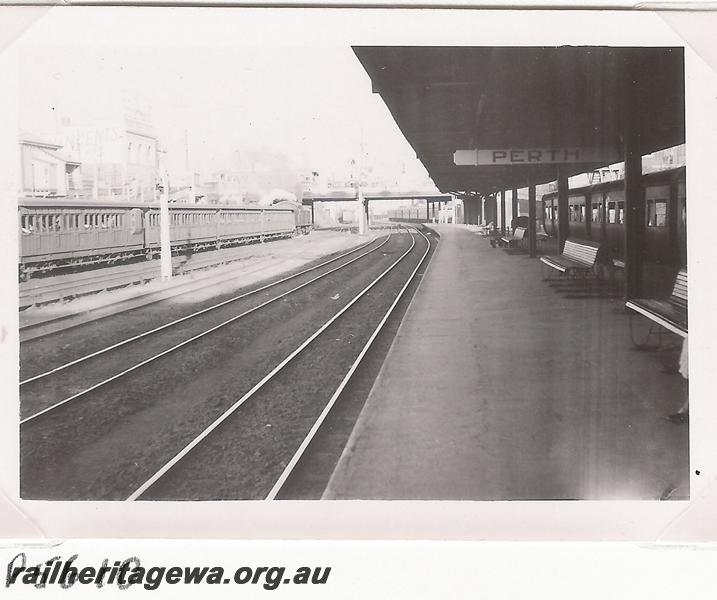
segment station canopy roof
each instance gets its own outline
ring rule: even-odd
[[[380,94],[396,122],[441,192],[475,191],[483,194],[556,180],[558,167],[554,164],[454,165],[455,150],[491,149],[597,148],[615,157],[607,163],[623,161],[624,135],[627,126],[633,127],[642,155],[678,145],[685,142],[684,107],[684,55],[683,48],[549,47],[353,47],[353,51],[371,78],[373,91]],[[565,164],[569,176],[607,165],[604,161]]]

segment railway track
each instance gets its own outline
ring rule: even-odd
[[[20,424],[22,425],[105,386],[220,329],[337,271],[346,267],[378,250],[390,239],[390,235],[377,244],[372,241],[351,250],[329,260],[243,293],[237,295],[130,337],[126,337],[114,343],[21,380],[20,384],[21,390],[26,389],[32,384],[43,384],[43,387],[35,391],[35,396],[51,387],[55,394],[60,390],[74,387],[57,381],[57,376],[75,368],[83,367],[89,362],[100,358],[109,359],[108,355],[128,346],[159,335],[170,330],[177,332],[167,347],[156,353],[151,352],[141,361],[135,361],[138,351],[134,350],[128,358],[131,364],[123,369],[117,370],[115,365],[123,363],[114,360],[106,367],[115,372],[94,383],[21,418]],[[264,300],[227,317],[221,309],[234,308],[236,302],[254,297],[262,292],[268,292],[306,275],[312,275],[306,281],[292,286]],[[213,317],[218,316],[210,328],[206,328],[206,321],[197,322],[196,334],[189,336],[185,333],[188,322],[210,315]],[[351,258],[346,258],[362,250],[366,250]],[[329,269],[322,272],[323,268],[330,265]],[[181,330],[177,328],[178,324],[184,326]],[[176,342],[176,337],[180,337],[181,341]],[[26,404],[29,397],[25,394]],[[319,271],[318,276],[313,273]]]
[[[174,270],[181,274],[168,285],[158,287],[154,284],[160,273],[158,265],[133,264],[114,268],[108,273],[97,271],[76,274],[71,277],[63,276],[51,281],[34,280],[26,284],[21,284],[20,297],[20,341],[25,342],[44,337],[123,311],[145,306],[184,294],[193,292],[215,284],[222,284],[261,270],[271,259],[266,259],[239,273],[228,265],[247,259],[244,247],[239,250],[235,248],[219,251],[208,257],[194,256],[188,263],[176,258],[173,260]],[[62,311],[58,313],[46,310],[34,313],[30,316],[26,309],[36,304],[48,305],[60,301],[71,301],[109,290],[119,291],[119,295],[97,306],[78,306],[76,312]],[[140,287],[128,295],[124,291],[146,282],[151,285]]]
[[[253,307],[247,308],[228,319],[219,319],[219,323],[213,324],[202,333],[190,336],[166,349],[168,352],[163,351],[153,354],[154,358],[149,362],[145,359],[138,362],[135,360],[134,364],[115,373],[118,377],[107,377],[90,386],[85,386],[59,401],[39,409],[36,402],[34,410],[24,414],[22,424],[23,450],[23,467],[28,467],[23,476],[23,480],[28,481],[26,473],[32,478],[32,471],[36,471],[38,459],[44,465],[46,474],[52,472],[55,466],[63,461],[52,452],[52,448],[65,447],[66,443],[77,445],[81,431],[85,428],[92,427],[93,432],[96,427],[99,433],[90,443],[91,447],[101,447],[100,454],[104,455],[111,452],[116,441],[107,444],[103,444],[107,437],[113,438],[113,421],[122,420],[123,416],[132,416],[131,398],[124,399],[121,389],[123,385],[119,380],[132,382],[136,378],[128,375],[143,371],[145,380],[152,369],[142,369],[151,362],[165,358],[175,351],[187,354],[187,346],[198,343],[202,344],[201,340],[207,335],[221,328],[228,327],[233,323],[235,318],[241,318],[258,319],[261,313],[260,308],[271,305],[278,307],[271,310],[278,311],[285,310],[284,306],[289,298],[293,295],[302,294],[306,295],[317,286],[334,286],[336,283],[328,283],[332,278],[324,276],[345,268],[353,271],[355,276],[365,270],[365,261],[358,260],[369,253],[365,252],[349,261],[336,261],[343,263],[338,267],[334,266],[318,277],[312,277],[307,281],[297,286],[292,286],[291,291],[282,289],[280,293],[260,302]],[[343,315],[359,300],[370,296],[373,289],[375,293],[377,284],[412,252],[410,248],[402,253],[401,258],[383,270],[379,277],[375,278],[369,286],[365,286],[358,294],[354,295],[352,300],[330,319],[330,323],[325,322],[324,327],[317,330],[296,354],[290,352],[288,362],[282,361],[283,365],[276,371],[276,367],[269,371],[274,373],[267,381],[274,379],[278,381],[281,377],[276,377],[280,371],[286,371],[287,366],[306,346],[328,329],[336,329],[331,327]],[[120,495],[118,490],[109,491],[103,490],[98,492],[88,491],[81,491],[79,483],[75,490],[69,489],[65,486],[58,486],[65,489],[58,493],[59,490],[51,490],[46,495],[40,491],[43,486],[41,476],[36,485],[26,486],[28,493],[24,493],[24,497],[64,497],[102,499],[116,498]],[[67,389],[72,390],[73,386],[77,387],[80,383],[71,377],[62,382],[58,383],[53,377],[63,372],[68,373],[75,365],[83,365],[95,358],[89,356],[80,361],[73,361],[73,366],[61,365],[44,373],[37,374],[43,376],[24,381],[23,386],[32,386],[34,381],[40,383],[44,381],[53,380],[49,386],[45,386],[44,389]],[[206,402],[207,410],[198,410],[196,406],[192,409],[199,415],[198,420],[207,419],[206,415],[224,414],[227,410],[226,403],[220,407],[218,402],[201,398],[196,398],[196,402]],[[74,459],[75,465],[68,469],[66,465],[58,470],[67,473],[79,465],[95,456],[96,460],[102,460],[91,453],[83,452],[81,457]],[[136,478],[140,473],[132,474],[133,469],[123,469],[123,488],[127,490],[131,480],[140,481]],[[228,414],[234,414],[239,406],[245,403],[249,397],[253,397],[258,395],[259,390],[266,389],[265,382],[258,387],[244,384],[251,391],[251,395],[246,398]],[[391,236],[385,240],[379,242],[369,252],[375,252],[381,248],[385,250],[382,254],[384,263],[390,256],[392,251],[384,248],[388,243]],[[147,462],[157,464],[157,449],[153,447]],[[53,424],[53,416],[60,415],[59,420],[64,423],[57,429]],[[136,461],[137,471],[147,472],[146,467],[142,468],[140,461]],[[261,366],[268,365],[276,354],[271,352],[272,359],[267,358]],[[28,406],[33,403],[23,401],[23,410],[26,411]],[[404,234],[403,236],[393,236],[392,245],[396,245],[396,237],[409,237]],[[152,436],[152,427],[148,425],[146,429],[148,434]],[[358,361],[363,357],[370,346],[370,341]],[[185,430],[179,438],[189,439]],[[170,421],[172,416],[165,413],[162,417]],[[165,437],[164,442],[169,442],[165,431],[159,435]],[[35,400],[45,394],[36,391]],[[120,344],[119,347],[132,344],[132,340],[127,339],[127,344]],[[92,489],[92,481],[84,483]],[[182,402],[177,410],[177,414],[181,413]],[[169,323],[167,329],[171,330],[173,324]],[[143,408],[148,409],[147,402],[144,402]],[[178,439],[176,435],[171,435],[172,440]],[[93,366],[92,371],[96,370],[96,365],[90,362]],[[137,435],[142,436],[142,431],[136,431]],[[159,413],[163,410],[159,407],[155,412]],[[162,453],[166,454],[166,443]],[[95,356],[105,354],[104,350]],[[254,290],[251,294],[255,294],[260,290]],[[195,368],[191,364],[186,369]],[[151,406],[147,412],[153,413]],[[101,390],[105,390],[103,394],[97,393]],[[415,239],[412,243],[412,248],[416,243]],[[256,373],[257,369],[253,367],[252,371]],[[336,399],[340,395],[340,391],[336,394]],[[419,239],[426,236],[415,236]],[[301,457],[297,457],[294,462],[298,461]],[[197,364],[201,364],[201,356]],[[78,404],[79,399],[85,401]],[[349,372],[346,377],[352,377]],[[91,410],[85,411],[88,406]],[[194,350],[199,353],[204,351]],[[137,395],[130,394],[133,398]],[[335,397],[331,402],[336,402]],[[208,430],[205,426],[203,431]],[[197,437],[193,434],[192,439]],[[224,377],[226,372],[222,371]],[[264,289],[264,294],[268,293]],[[184,325],[181,330],[185,330]],[[111,352],[108,347],[107,352]],[[134,357],[137,352],[133,352]],[[180,495],[175,497],[185,497]]]
[[[237,435],[237,426],[242,417],[241,408],[252,400],[267,404],[275,403],[283,395],[276,391],[276,381],[289,367],[295,374],[303,369],[301,362],[302,353],[321,336],[337,336],[336,326],[355,304],[363,299],[414,251],[417,236],[411,233],[412,241],[410,247],[353,297],[348,303],[325,322],[205,429],[177,453],[129,496],[127,500],[150,499],[164,499],[176,497],[171,480],[186,487],[186,483],[195,481],[200,471],[205,471],[208,464],[216,461],[217,449],[229,447],[240,450],[242,455],[256,454],[248,442],[244,448],[248,435]],[[313,409],[321,408],[317,415],[298,415],[296,420],[285,420],[291,440],[298,443],[293,451],[252,466],[262,470],[266,476],[250,482],[250,489],[238,493],[233,483],[217,495],[217,487],[212,485],[209,497],[195,488],[193,498],[200,492],[198,499],[240,498],[274,500],[298,463],[377,337],[430,250],[430,242],[423,233],[419,233],[425,242],[425,248],[420,249],[418,258],[389,305],[352,361],[343,370],[339,368],[334,372],[343,374],[337,386],[325,402],[313,402]],[[250,475],[240,461],[230,461],[234,468],[231,473],[225,473],[224,482],[246,481],[240,477]],[[267,479],[271,479],[271,472],[283,463],[283,468],[267,490]],[[153,487],[161,488],[153,495]],[[166,482],[162,491],[161,481]],[[230,441],[239,439],[239,444]],[[258,428],[252,427],[254,434]]]
[[[150,263],[142,262],[117,266],[105,269],[87,271],[45,279],[33,279],[20,285],[19,305],[21,310],[33,306],[71,299],[107,290],[120,288],[157,279],[162,275],[157,259]],[[204,253],[194,254],[190,260],[180,256],[172,257],[173,273],[182,275],[214,268],[246,259],[246,246],[238,248],[230,248]]]

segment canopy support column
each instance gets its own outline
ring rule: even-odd
[[[532,258],[536,258],[536,186],[531,183],[528,187],[528,199],[529,233],[529,256]]]
[[[625,295],[626,299],[638,297],[641,289],[642,277],[642,251],[645,223],[645,205],[642,184],[642,164],[638,134],[632,120],[628,119],[626,125],[625,138],[625,171],[624,182],[625,204]]]
[[[515,186],[512,190],[511,203],[511,218],[514,219],[519,216],[518,190]]]
[[[505,235],[506,229],[505,225],[506,215],[506,208],[505,195],[505,191],[500,191],[500,215],[501,233]]]
[[[558,166],[558,176],[557,180],[558,188],[558,221],[559,219],[558,234],[559,249],[562,253],[565,242],[569,235],[569,222],[568,197],[569,193],[568,178],[564,169]]]

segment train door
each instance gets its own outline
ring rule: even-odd
[[[604,221],[603,217],[604,211],[604,194],[601,192],[595,192],[589,195],[590,212],[591,226],[590,225],[591,239],[601,244],[605,240]]]
[[[95,230],[97,226],[97,214],[90,209],[82,210],[80,217],[80,221],[78,235],[78,245],[80,249],[85,250],[92,249],[97,247]]]
[[[38,231],[39,229],[39,216],[29,209],[25,208],[21,208],[19,214],[20,224],[19,222],[20,240],[20,257],[23,259],[37,255],[41,253]]]
[[[556,199],[551,197],[547,197],[543,196],[543,201],[545,213],[544,220],[544,228],[547,234],[554,238],[557,234],[557,222]]]
[[[584,220],[585,208],[585,197],[580,195],[571,195],[568,199],[568,206],[569,210],[568,214],[569,218],[569,237],[584,239],[587,237]]]
[[[646,261],[660,265],[670,265],[671,261],[671,248],[668,223],[668,208],[670,201],[670,185],[652,185],[645,188],[645,217],[646,221],[645,240]]]
[[[56,242],[55,252],[69,252],[73,251],[75,246],[74,235],[75,216],[71,209],[58,209],[59,213],[52,216],[52,221],[51,230],[55,236]]]
[[[619,259],[624,259],[624,237],[625,199],[624,190],[615,190],[604,193],[603,210],[604,243],[608,245],[613,257]]]
[[[127,234],[129,239],[129,243],[133,246],[142,247],[145,245],[145,232],[143,211],[138,208],[132,208],[129,214],[127,230]]]

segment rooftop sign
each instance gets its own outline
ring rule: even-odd
[[[454,154],[454,165],[463,165],[482,166],[489,165],[513,165],[530,164],[534,165],[580,163],[598,163],[607,165],[621,160],[620,154],[609,148],[554,147],[556,148],[504,149],[478,149],[456,150]]]

